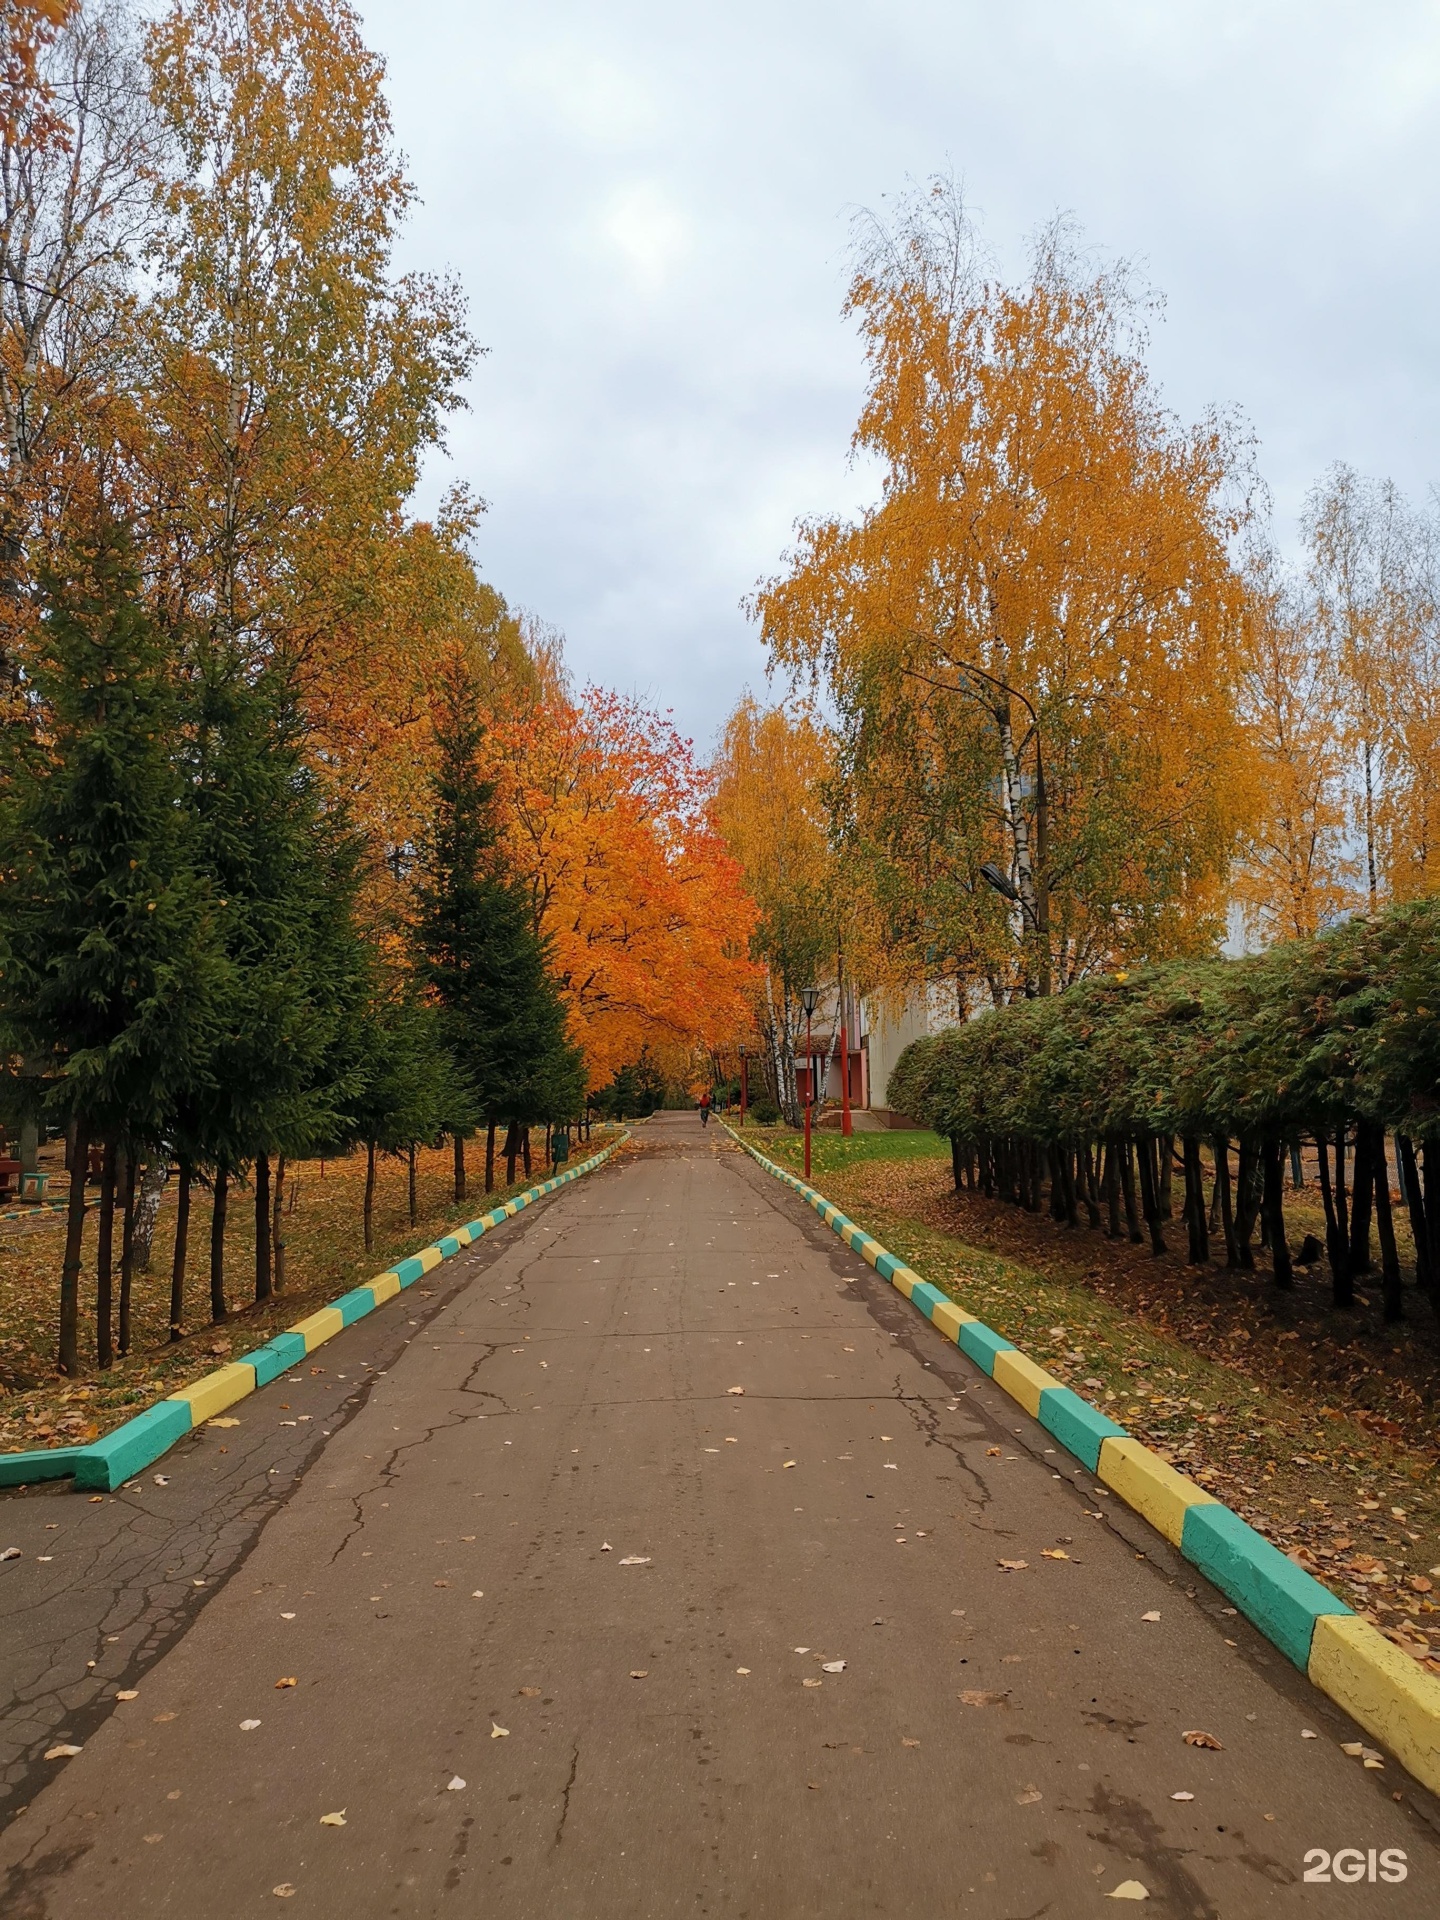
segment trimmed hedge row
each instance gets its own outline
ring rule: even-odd
[[[1251,1267],[1257,1227],[1278,1285],[1292,1285],[1292,1259],[1284,1224],[1284,1169],[1298,1181],[1302,1141],[1316,1145],[1336,1305],[1351,1304],[1355,1274],[1372,1270],[1371,1233],[1378,1233],[1386,1317],[1401,1315],[1402,1281],[1391,1210],[1391,1163],[1413,1229],[1416,1280],[1436,1305],[1440,1284],[1440,897],[1429,897],[1245,959],[1178,962],[1085,980],[1054,997],[1016,1003],[910,1045],[889,1082],[889,1104],[951,1139],[957,1180],[1038,1210],[1047,1190],[1052,1215],[1142,1240],[1142,1218],[1155,1253],[1164,1252],[1173,1168],[1183,1174],[1183,1213],[1191,1262],[1208,1260],[1211,1229],[1223,1234],[1227,1266]]]

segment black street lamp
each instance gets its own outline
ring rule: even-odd
[[[814,1071],[811,1035],[811,1021],[819,996],[817,988],[811,986],[800,989],[800,999],[806,1018],[806,1096],[804,1110],[804,1160],[805,1178],[808,1184],[811,1176],[811,1139]]]

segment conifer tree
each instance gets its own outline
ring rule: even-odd
[[[490,1131],[485,1187],[493,1189],[494,1134],[497,1123],[509,1123],[509,1181],[521,1146],[520,1127],[577,1111],[583,1094],[583,1067],[566,1037],[565,1010],[548,968],[547,947],[537,931],[528,890],[506,867],[498,843],[495,788],[481,773],[479,757],[485,730],[475,686],[458,660],[446,681],[436,733],[440,759],[433,781],[434,819],[421,870],[415,938],[420,970],[442,1009],[442,1033]]]
[[[172,658],[158,628],[141,603],[129,536],[117,523],[103,521],[67,575],[45,580],[42,637],[27,689],[30,715],[13,714],[3,733],[4,776],[0,783],[0,868],[6,875],[0,993],[9,1034],[48,1071],[50,1112],[74,1126],[74,1167],[61,1288],[58,1358],[63,1371],[77,1372],[85,1171],[91,1140],[103,1138],[112,1170],[117,1146],[129,1153],[160,1138],[173,1098],[209,1049],[221,977],[210,888],[201,876],[173,749],[179,717]],[[111,1352],[108,1299],[97,1339],[102,1363]]]

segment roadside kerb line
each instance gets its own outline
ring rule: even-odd
[[[1168,1539],[1300,1670],[1433,1791],[1440,1792],[1440,1682],[1235,1513],[898,1260],[815,1189],[774,1163],[722,1121],[726,1131],[758,1164],[801,1196],[849,1246],[877,1270],[1100,1481]]]
[[[161,1457],[187,1433],[271,1381],[348,1326],[393,1297],[441,1263],[538,1200],[601,1166],[629,1136],[627,1130],[590,1159],[516,1196],[317,1311],[257,1349],[179,1389],[99,1439],[80,1446],[0,1455],[0,1489],[73,1477],[75,1489],[111,1491]]]

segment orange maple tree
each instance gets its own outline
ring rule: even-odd
[[[718,1051],[748,1035],[758,972],[747,955],[757,912],[712,818],[710,782],[672,722],[635,701],[591,687],[576,699],[554,678],[521,713],[497,724],[491,738],[491,771],[498,784],[512,858],[531,884],[538,924],[550,943],[552,964],[569,1008],[572,1038],[583,1048],[593,1086],[646,1050],[671,1072],[683,1074],[696,1050]]]

